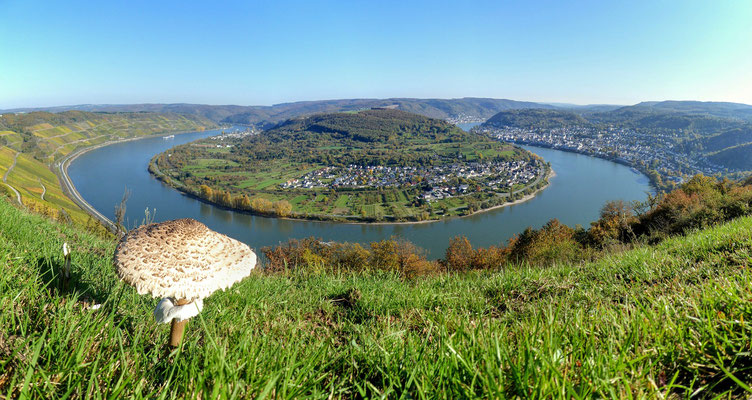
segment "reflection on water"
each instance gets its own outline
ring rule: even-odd
[[[152,178],[146,168],[152,156],[171,147],[218,133],[214,131],[176,135],[174,139],[150,138],[108,146],[85,154],[73,162],[68,172],[82,196],[99,211],[112,218],[115,205],[119,203],[125,186],[132,192],[127,205],[127,221],[132,224],[143,219],[143,210],[148,207],[157,209],[155,221],[189,217],[200,220],[211,228],[249,244],[253,248],[277,244],[292,238],[317,237],[325,240],[358,242],[365,243],[395,236],[405,238],[428,250],[433,259],[442,256],[450,238],[460,235],[467,236],[475,246],[498,245],[529,226],[539,227],[554,217],[571,226],[578,224],[588,226],[590,221],[597,219],[601,207],[608,200],[643,200],[650,189],[646,176],[634,173],[629,167],[582,155],[541,148],[525,147],[551,163],[557,175],[551,182],[550,186],[528,202],[462,218],[456,218],[425,224],[384,225],[344,224],[325,222],[286,220],[254,216],[217,208],[182,194]]]

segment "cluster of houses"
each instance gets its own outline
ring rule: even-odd
[[[247,136],[254,135],[258,133],[255,129],[251,128],[246,128],[244,131],[238,128],[234,128],[230,130],[223,130],[221,134],[214,136],[209,137],[209,139],[217,141],[221,141],[239,139],[243,138]]]
[[[608,159],[631,166],[641,165],[660,172],[666,179],[682,182],[682,175],[693,175],[700,172],[711,175],[724,171],[722,167],[711,162],[705,157],[692,157],[676,148],[676,139],[682,132],[671,134],[658,132],[647,134],[624,128],[597,129],[586,127],[572,127],[549,129],[530,129],[515,127],[504,127],[500,128],[483,128],[478,130],[502,141],[546,147],[582,153]]]
[[[398,187],[423,183],[430,185],[431,189],[422,195],[423,200],[432,201],[475,190],[468,184],[457,184],[457,182],[471,180],[482,185],[484,189],[498,191],[506,189],[518,184],[527,184],[540,176],[543,169],[543,163],[535,158],[531,160],[457,163],[439,166],[419,167],[412,166],[408,167],[349,165],[345,167],[324,167],[308,173],[299,178],[289,180],[279,186],[285,189],[301,188],[305,189],[332,188]]]
[[[245,130],[241,130],[237,128],[232,129],[234,130],[223,130],[221,134],[209,137],[209,139],[217,142],[232,141],[248,136],[257,134],[258,133],[255,129],[251,128],[246,128]],[[231,144],[227,144],[219,143],[213,146],[219,148],[231,148],[235,145]]]
[[[462,113],[446,118],[446,121],[453,124],[476,123],[481,123],[485,121],[485,119],[477,116],[469,115]]]

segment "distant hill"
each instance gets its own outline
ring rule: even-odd
[[[691,142],[693,146],[708,152],[714,152],[748,143],[752,143],[752,124],[741,124],[726,130],[721,133],[697,139]],[[752,152],[747,156],[752,159]]]
[[[331,112],[355,111],[377,107],[395,106],[400,110],[435,118],[444,119],[463,116],[469,116],[484,120],[503,110],[526,108],[555,108],[550,105],[504,99],[476,98],[442,99],[389,98],[391,99],[351,99],[308,101],[278,104],[270,106],[207,105],[193,104],[140,104],[118,105],[80,105],[31,109],[33,108],[5,110],[0,112],[23,112],[40,111],[59,112],[73,110],[96,112],[150,112],[163,113],[168,112],[201,116],[216,122],[254,125],[264,128],[269,128],[275,124],[297,116]]]
[[[723,150],[708,156],[709,159],[717,164],[744,171],[752,171],[752,143],[747,143],[742,145],[727,148]]]
[[[584,117],[571,111],[540,109],[532,109],[510,110],[500,112],[490,118],[485,122],[484,126],[491,127],[520,127],[550,129],[578,125],[588,125],[589,123]]]
[[[603,112],[612,111],[624,107],[624,105],[597,104],[582,105],[566,103],[544,103],[553,106],[559,109],[567,110],[576,112],[581,114],[586,113]]]
[[[752,106],[740,103],[720,102],[680,101],[663,101],[657,102],[654,101],[650,102],[644,102],[631,106],[621,108],[622,111],[629,110],[634,110],[656,112],[676,113],[694,115],[706,115],[727,118],[736,118],[752,122]]]

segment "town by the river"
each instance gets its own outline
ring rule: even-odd
[[[551,164],[556,176],[550,180],[550,185],[526,202],[459,218],[453,218],[431,223],[409,224],[353,224],[291,220],[263,217],[222,209],[185,195],[163,184],[151,176],[147,170],[149,160],[156,154],[176,145],[219,134],[219,130],[181,134],[166,140],[160,137],[143,139],[115,144],[87,152],[71,163],[68,172],[77,189],[86,201],[103,214],[112,219],[125,190],[130,193],[127,203],[126,226],[133,227],[144,221],[146,209],[155,222],[179,218],[195,218],[211,228],[244,242],[256,249],[281,243],[293,238],[315,237],[327,241],[343,241],[366,243],[395,236],[404,238],[427,250],[430,258],[440,258],[453,236],[466,235],[475,246],[488,246],[503,243],[529,226],[540,227],[554,217],[571,226],[579,224],[586,227],[597,218],[601,207],[609,200],[643,200],[652,189],[646,177],[623,165],[586,155],[529,146],[523,146]],[[465,130],[476,124],[460,124]]]

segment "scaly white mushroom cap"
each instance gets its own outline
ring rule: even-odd
[[[218,289],[226,289],[250,274],[257,261],[256,254],[245,244],[209,229],[204,224],[192,219],[178,219],[139,227],[123,237],[115,250],[114,259],[119,277],[128,284],[135,287],[139,294],[149,293],[155,297],[169,297],[191,301],[205,298]]]

